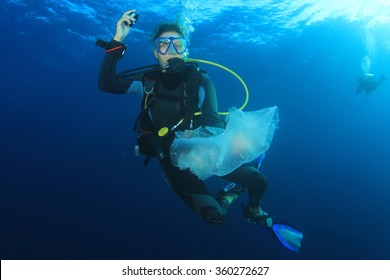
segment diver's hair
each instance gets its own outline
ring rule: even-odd
[[[181,35],[184,36],[185,36],[183,29],[178,23],[171,22],[167,22],[165,23],[161,23],[155,27],[155,28],[150,37],[152,43],[164,33],[167,32],[176,32]]]

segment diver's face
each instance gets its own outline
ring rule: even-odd
[[[159,64],[163,67],[168,64],[168,60],[174,58],[179,58],[183,59],[186,53],[186,52],[180,54],[176,52],[176,50],[180,51],[183,46],[180,44],[180,40],[174,40],[173,42],[161,40],[161,43],[159,43],[155,44],[154,53],[155,58],[159,61]],[[160,35],[158,39],[161,38],[182,38],[182,35],[176,32],[164,32],[164,33]],[[159,48],[159,51],[156,49]]]

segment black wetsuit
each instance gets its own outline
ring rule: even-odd
[[[171,137],[167,137],[165,141],[161,141],[159,145],[163,152],[164,156],[159,158],[160,165],[171,187],[184,202],[205,220],[210,223],[217,225],[223,223],[229,203],[222,199],[216,199],[209,191],[202,180],[188,170],[182,170],[172,165],[169,156],[169,148],[173,138],[173,133],[170,133]],[[99,80],[99,89],[111,93],[137,93],[136,87],[141,94],[143,90],[139,85],[143,79],[143,75],[135,76],[125,79],[117,77],[116,70],[117,61],[121,58],[121,50],[106,53],[101,69]],[[261,199],[264,194],[268,184],[267,179],[253,165],[247,164],[237,169],[223,178],[231,182],[234,182],[248,189],[250,206],[254,208],[259,207]],[[205,96],[198,98],[202,100],[200,108],[202,115],[195,120],[194,129],[200,125],[224,128],[224,124],[218,116],[217,99],[214,85],[211,80],[206,74],[202,74],[200,85]],[[157,127],[171,126],[183,117],[183,112],[181,112],[177,102],[165,99],[157,99],[150,108],[149,119]],[[159,72],[157,78],[159,81],[157,94],[162,92],[176,96],[181,92],[182,80],[182,73],[171,74]],[[112,47],[118,46],[121,44],[113,40],[111,41]]]

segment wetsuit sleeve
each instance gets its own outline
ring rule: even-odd
[[[205,98],[201,109],[203,120],[204,125],[209,126],[224,128],[225,127],[224,123],[221,119],[218,114],[218,107],[216,91],[214,84],[208,75],[202,73],[202,78],[201,85],[205,91]]]
[[[111,93],[115,93],[120,94],[126,93],[134,80],[140,80],[142,77],[134,77],[126,79],[118,78],[116,72],[116,68],[118,60],[122,58],[123,48],[109,52],[107,52],[104,58],[101,68],[99,76],[98,86],[100,90]],[[110,47],[114,48],[116,47],[123,46],[123,44],[112,39]]]

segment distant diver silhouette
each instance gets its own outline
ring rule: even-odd
[[[365,95],[370,95],[373,91],[377,89],[378,86],[382,84],[383,80],[384,81],[388,79],[382,74],[380,76],[378,80],[375,75],[371,73],[367,73],[359,77],[358,82],[359,80],[359,85],[356,93],[358,94],[364,91],[367,94]]]

